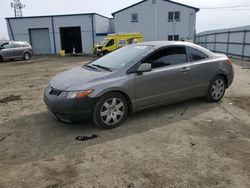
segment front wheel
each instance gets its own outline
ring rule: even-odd
[[[24,60],[29,60],[31,57],[30,53],[26,52],[23,57]]]
[[[103,56],[107,55],[107,54],[110,52],[106,50],[104,51],[103,52]]]
[[[216,102],[220,101],[223,97],[225,93],[226,88],[226,84],[225,79],[221,76],[216,76],[210,83],[208,90],[207,96],[207,100],[210,102]]]
[[[95,106],[93,114],[93,120],[97,127],[101,128],[102,129],[111,129],[117,127],[122,124],[122,123],[126,117],[128,112],[128,105],[126,99],[122,94],[114,92],[115,93],[109,93],[105,95],[100,98]]]

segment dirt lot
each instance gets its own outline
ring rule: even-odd
[[[0,63],[0,187],[108,187],[141,187],[146,188],[157,187],[246,187],[250,187],[250,68],[246,61],[235,61],[235,80],[233,85],[227,92],[223,101],[217,104],[211,104],[199,99],[179,104],[172,105],[131,115],[121,127],[108,131],[99,130],[91,123],[85,123],[74,125],[63,124],[52,119],[47,113],[42,99],[43,91],[49,80],[57,73],[76,65],[83,64],[91,59],[86,57],[46,58],[35,58],[28,62],[19,61],[15,62]],[[75,137],[83,135],[88,136],[93,134],[99,135],[98,138],[84,142],[76,141]]]

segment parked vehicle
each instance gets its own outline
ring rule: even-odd
[[[233,83],[234,73],[232,63],[228,57],[222,54],[216,54],[200,46],[191,43],[183,42],[165,42],[148,42],[137,44],[129,45],[85,65],[74,68],[55,76],[50,82],[44,93],[44,100],[51,115],[61,121],[70,123],[82,120],[85,117],[91,117],[96,125],[101,128],[108,129],[116,127],[120,125],[126,117],[129,112],[133,112],[145,109],[198,97],[204,97],[211,102],[217,102],[221,100],[226,90]]]
[[[17,59],[21,58],[25,60],[29,60],[31,58],[32,54],[32,48],[30,44],[26,42],[18,41],[0,41],[0,61],[13,59]]]
[[[109,34],[100,44],[96,44],[94,50],[94,54],[99,55],[104,55],[111,52],[116,50],[121,47],[128,45],[128,44],[139,43],[143,42],[143,37],[142,33],[117,33],[115,34]]]

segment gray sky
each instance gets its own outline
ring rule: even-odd
[[[31,16],[61,14],[86,13],[95,12],[106,16],[111,17],[111,13],[130,5],[138,2],[141,0],[22,0],[20,1],[26,5],[26,7],[23,11],[23,16]],[[215,29],[225,28],[246,25],[250,25],[250,6],[246,7],[234,9],[221,9],[211,10],[201,9],[197,16],[197,23],[196,28],[198,32]],[[250,5],[250,1],[248,0],[183,0],[174,0],[178,2],[200,8],[209,7],[234,6]],[[8,36],[6,26],[5,17],[14,17],[14,12],[10,5],[10,0],[0,0],[0,39]]]

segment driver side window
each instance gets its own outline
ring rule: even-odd
[[[186,48],[184,47],[176,46],[178,47],[168,47],[160,50],[154,53],[144,60],[143,63],[150,63],[152,66],[152,68],[157,68],[166,66],[182,64],[187,62]]]
[[[0,47],[3,49],[10,49],[11,47],[12,46],[8,43],[4,44]]]
[[[114,39],[112,39],[107,43],[106,47],[109,47],[114,45]]]

